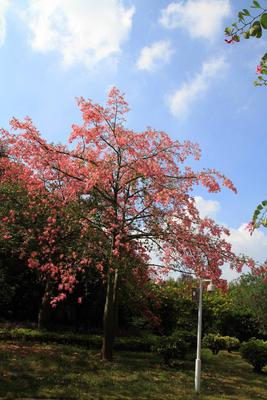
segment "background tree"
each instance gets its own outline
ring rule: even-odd
[[[253,316],[255,326],[257,326],[259,331],[263,335],[267,336],[267,281],[260,276],[256,276],[249,274],[243,274],[239,279],[231,284],[229,294],[232,299],[235,309],[247,314]]]

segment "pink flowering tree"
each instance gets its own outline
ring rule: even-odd
[[[87,268],[90,261],[90,269],[94,268],[101,259],[95,250],[94,240],[101,244],[101,238],[95,232],[84,226],[83,221],[79,219],[85,207],[88,213],[94,206],[90,200],[79,199],[75,202],[71,201],[65,202],[59,201],[58,197],[53,195],[53,188],[45,185],[38,187],[33,185],[25,164],[17,162],[16,158],[8,152],[8,144],[5,153],[0,159],[0,221],[0,237],[3,250],[7,251],[10,255],[23,260],[27,263],[30,269],[38,271],[39,280],[43,283],[44,291],[38,318],[38,327],[46,327],[51,315],[51,306],[55,307],[58,301],[64,300],[68,293],[72,293],[77,282],[77,278],[82,275],[83,279],[87,279]],[[71,274],[70,264],[75,272]],[[82,298],[77,300],[81,302]]]
[[[263,33],[267,28],[267,7],[262,6],[259,1],[253,0],[249,10],[245,8],[238,12],[238,20],[224,30],[227,37],[225,40],[228,44],[239,42],[242,35],[244,39],[254,38],[258,39],[262,37]],[[256,72],[258,75],[257,79],[254,82],[255,86],[267,86],[267,52],[262,57],[259,63],[256,68]]]
[[[218,192],[221,185],[236,191],[231,181],[214,169],[194,171],[187,160],[191,157],[197,161],[200,157],[199,146],[188,141],[173,141],[166,133],[148,128],[142,132],[134,132],[125,126],[125,118],[128,107],[123,95],[114,87],[110,92],[106,106],[102,106],[91,101],[80,98],[78,102],[83,118],[82,125],[73,125],[69,141],[70,145],[50,144],[43,139],[29,118],[23,121],[11,120],[12,133],[2,129],[2,141],[10,157],[5,179],[15,177],[23,182],[33,200],[41,192],[44,206],[51,210],[39,239],[49,244],[45,250],[46,259],[36,250],[29,256],[29,266],[44,269],[50,277],[62,281],[58,286],[58,296],[51,301],[61,300],[76,281],[77,271],[81,272],[85,266],[90,267],[92,260],[87,255],[86,246],[93,246],[98,258],[97,267],[102,274],[106,287],[106,296],[103,318],[104,334],[102,352],[102,359],[111,360],[114,337],[118,294],[121,278],[127,276],[127,270],[131,268],[131,274],[139,275],[138,264],[130,268],[129,259],[141,260],[140,265],[147,265],[149,276],[158,279],[172,270],[193,272],[197,277],[210,277],[218,286],[226,284],[221,278],[221,269],[226,262],[240,272],[245,262],[255,270],[253,261],[235,255],[226,239],[229,231],[208,218],[201,219],[191,192],[198,185],[202,185],[210,192]],[[59,233],[54,209],[61,210],[74,203],[78,204],[76,213],[72,213],[73,223],[80,227],[80,237],[86,250],[83,257],[67,250],[58,252],[58,242],[55,238]],[[90,241],[90,234],[94,235],[99,239]]]

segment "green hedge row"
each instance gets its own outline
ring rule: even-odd
[[[90,348],[100,349],[102,344],[102,337],[98,335],[92,335],[80,334],[65,332],[63,333],[39,330],[21,328],[7,329],[0,329],[0,340],[21,341],[44,343],[51,343],[72,345]],[[138,337],[122,337],[116,338],[114,345],[114,349],[128,351],[151,351],[151,348],[157,343],[158,337],[154,335],[148,335],[150,336]]]

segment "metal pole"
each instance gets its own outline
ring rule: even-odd
[[[199,288],[199,294],[198,315],[198,320],[197,341],[197,350],[195,364],[195,392],[199,394],[200,392],[201,369],[201,346],[202,326],[202,300],[203,286],[202,279],[200,279]]]

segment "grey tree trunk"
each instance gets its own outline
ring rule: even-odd
[[[118,269],[114,269],[116,270],[108,273],[107,286],[106,298],[104,310],[103,321],[103,342],[101,354],[103,360],[112,361],[113,353],[113,345],[115,336],[115,332],[117,319],[117,300],[118,278]]]
[[[38,315],[38,327],[39,329],[43,329],[48,328],[51,323],[51,314],[52,310],[50,302],[50,287],[49,280],[47,280],[46,283],[41,305]]]

